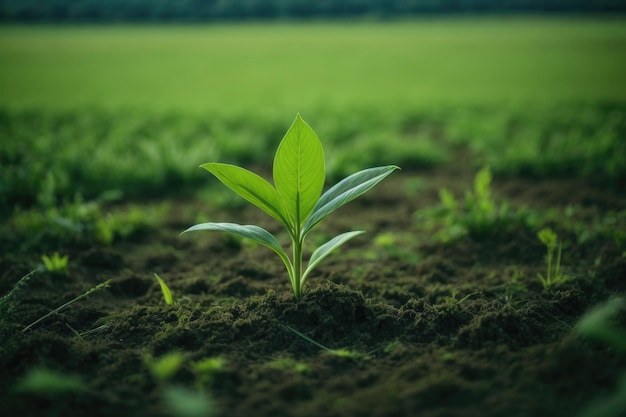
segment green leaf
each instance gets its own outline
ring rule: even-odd
[[[36,394],[60,394],[72,392],[84,391],[86,386],[84,382],[76,376],[66,374],[44,368],[36,368],[31,370],[16,383],[16,390],[19,392],[26,392]]]
[[[365,169],[347,177],[338,183],[323,194],[315,206],[311,215],[307,220],[302,231],[303,236],[307,234],[313,227],[332,212],[368,191],[393,172],[400,168],[393,165]]]
[[[290,225],[284,209],[283,208],[280,195],[276,189],[268,182],[264,179],[256,174],[243,168],[234,165],[218,163],[206,163],[200,166],[205,169],[215,176],[225,185],[231,189],[243,198],[261,209],[282,223],[286,226]]]
[[[316,249],[311,256],[307,268],[304,273],[301,280],[301,285],[303,285],[309,273],[326,257],[335,249],[350,239],[360,234],[364,233],[364,231],[351,231],[338,235]]]
[[[221,231],[235,234],[247,238],[249,238],[271,249],[277,253],[287,268],[290,278],[293,282],[293,268],[288,256],[282,248],[280,244],[271,233],[260,227],[255,225],[241,225],[233,223],[216,223],[210,222],[195,225],[182,232],[183,233],[194,231],[206,230],[213,231]]]
[[[299,229],[312,211],[322,192],[325,178],[325,170],[324,157],[322,145],[314,131],[298,114],[295,120],[282,140],[275,155],[273,170],[274,182],[290,217],[294,230]]]
[[[154,273],[154,275],[157,280],[159,284],[165,301],[167,305],[172,305],[174,304],[174,300],[170,290],[166,283],[162,280],[158,274]]]
[[[537,235],[541,242],[547,247],[549,251],[553,251],[556,246],[557,240],[557,235],[552,229],[548,228],[543,228],[545,229],[540,230]]]

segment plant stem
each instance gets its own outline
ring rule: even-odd
[[[557,255],[557,259],[555,267],[555,278],[556,280],[560,280],[560,276],[561,274],[560,269],[561,257],[562,247],[562,243],[559,243],[559,247]]]
[[[302,265],[303,261],[302,259],[302,255],[303,239],[299,238],[293,242],[293,252],[294,274],[295,279],[294,288],[294,294],[296,299],[300,299],[301,295],[302,279]]]
[[[554,247],[552,245],[548,245],[548,262],[547,281],[548,286],[549,288],[552,284],[552,263],[554,251]]]

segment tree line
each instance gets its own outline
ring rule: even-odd
[[[128,21],[132,22],[151,21],[209,21],[218,20],[332,18],[363,17],[384,18],[410,15],[484,13],[609,13],[626,11],[626,0],[419,0],[0,0],[0,21],[39,22],[45,21],[58,22],[71,21],[104,22]]]

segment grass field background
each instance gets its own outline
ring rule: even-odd
[[[93,106],[111,109],[130,108],[192,112],[275,111],[289,114],[321,107],[343,108],[357,105],[374,108],[447,104],[510,103],[621,100],[626,98],[626,20],[614,18],[456,18],[391,22],[245,24],[182,26],[72,26],[0,27],[0,106],[19,109],[36,107],[54,110]]]
[[[274,149],[298,111],[312,125],[325,145],[328,176],[333,180],[371,165],[398,164],[406,171],[450,163],[461,148],[472,156],[466,162],[477,169],[488,164],[497,175],[592,177],[609,184],[621,183],[626,173],[626,18],[461,17],[388,22],[280,23],[138,26],[0,26],[0,201],[8,211],[19,206],[52,206],[81,196],[91,199],[115,189],[127,198],[158,196],[211,183],[197,165],[213,161],[270,167]]]

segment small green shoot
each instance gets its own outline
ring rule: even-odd
[[[163,399],[168,408],[172,411],[173,415],[177,417],[209,417],[213,415],[215,408],[214,401],[204,392],[190,389],[182,386],[175,385],[165,386],[163,393]]]
[[[478,291],[470,293],[459,299],[459,298],[456,297],[459,295],[460,291],[459,289],[454,288],[450,290],[450,296],[448,296],[444,297],[444,302],[445,304],[450,306],[455,305],[459,305],[463,303],[470,298],[475,295],[480,294],[480,291]]]
[[[176,304],[171,292],[168,286],[158,274],[154,273],[154,275],[160,286],[163,296],[164,300],[167,305],[172,305]]]
[[[571,278],[571,277],[562,273],[561,266],[561,258],[562,246],[561,242],[558,242],[558,237],[552,229],[548,228],[541,229],[537,235],[539,239],[547,248],[547,275],[545,276],[539,273],[537,275],[543,286],[546,289],[558,284],[565,282]],[[554,258],[555,250],[557,250],[557,243],[558,245],[556,260]]]
[[[299,362],[294,360],[290,358],[279,358],[267,363],[267,367],[268,366],[275,369],[286,370],[290,370],[300,374],[307,374],[311,372],[311,367],[307,364],[303,362]]]
[[[219,373],[223,370],[227,363],[225,359],[218,357],[209,357],[196,362],[191,362],[191,367],[196,377],[196,382],[199,388],[207,388]]]
[[[457,200],[453,193],[447,189],[440,189],[439,194],[440,203],[438,207],[421,209],[414,213],[420,228],[434,231],[432,239],[446,243],[460,239],[468,235],[474,236],[511,229],[513,227],[532,227],[537,221],[536,216],[531,212],[525,209],[512,209],[506,201],[498,205],[491,189],[492,174],[489,167],[485,167],[475,174],[472,191],[466,192],[464,200]]]
[[[144,355],[144,361],[154,379],[159,382],[164,383],[169,381],[179,370],[182,366],[185,360],[184,354],[177,352],[170,352],[158,358],[155,358],[150,355]]]
[[[323,345],[291,327],[286,326],[288,330],[289,330],[310,343],[316,346],[330,354],[334,356],[353,359],[359,359],[363,357],[363,353],[348,350],[344,349],[331,349]]]
[[[85,390],[85,385],[78,377],[70,375],[44,368],[36,368],[31,370],[18,381],[14,389],[18,392],[23,392],[35,394],[61,394],[73,392],[77,392]]]
[[[258,175],[238,166],[220,163],[206,163],[201,166],[240,196],[265,212],[282,224],[289,235],[292,245],[292,255],[291,259],[274,236],[266,230],[256,225],[243,225],[231,223],[205,223],[194,225],[183,232],[203,230],[222,231],[249,238],[273,250],[279,257],[286,267],[296,299],[301,298],[303,286],[312,270],[335,249],[364,231],[346,232],[331,239],[316,249],[312,254],[306,267],[303,264],[303,248],[306,235],[329,214],[368,191],[393,172],[399,168],[393,165],[371,168],[352,174],[322,194],[325,178],[325,165],[322,144],[313,130],[298,114],[295,120],[278,146],[273,165],[274,186]]]
[[[613,318],[622,310],[626,307],[626,299],[622,297],[615,297],[593,308],[582,317],[577,323],[574,328],[575,332],[579,335],[584,337],[602,342],[616,350],[621,354],[626,354],[626,331],[615,326],[612,322]]]
[[[108,288],[111,280],[108,280],[90,289],[84,293],[78,296],[64,304],[56,308],[38,319],[22,329],[22,333],[27,331],[34,326],[47,318],[55,314],[68,307],[72,304],[98,291],[103,289]]]
[[[69,259],[69,256],[67,255],[61,257],[57,251],[51,257],[44,255],[42,256],[42,260],[47,271],[53,274],[59,274],[59,275],[67,273],[67,267]]]

